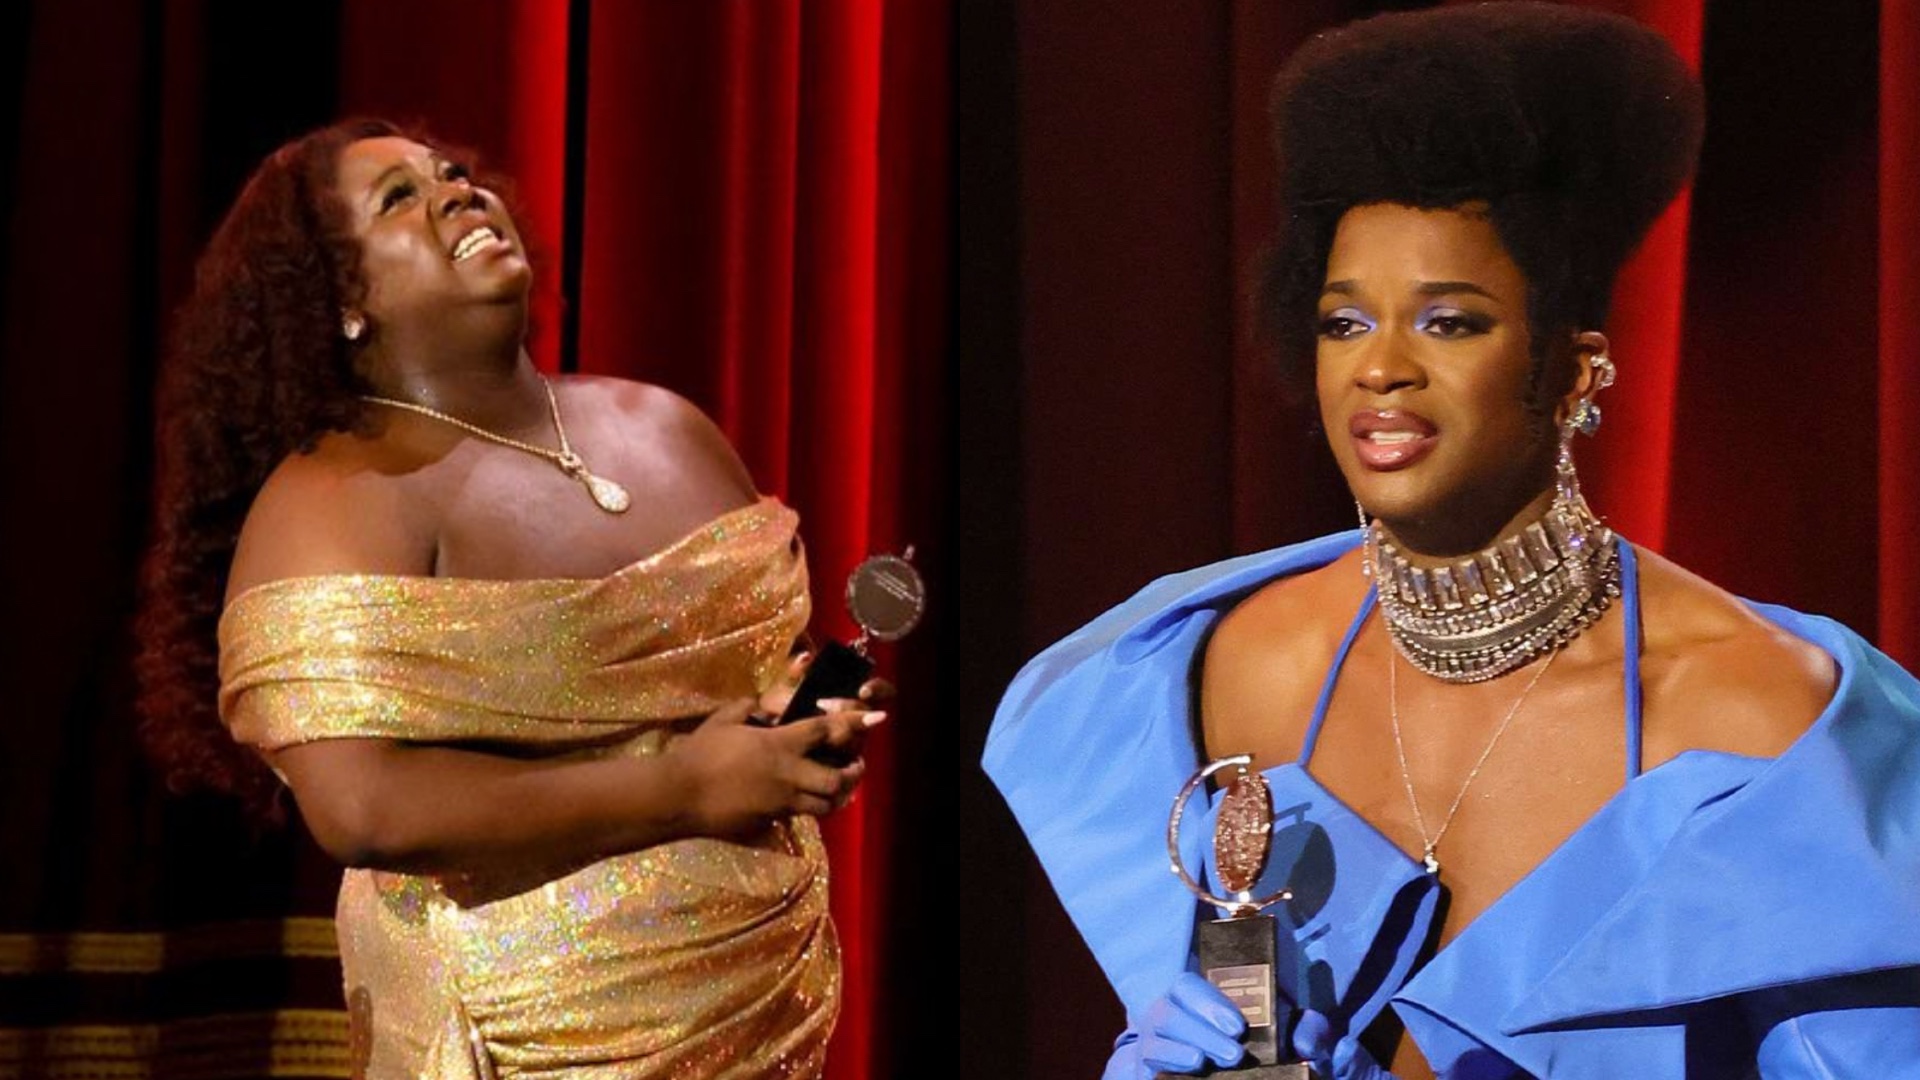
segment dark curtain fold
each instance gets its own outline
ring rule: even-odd
[[[1013,640],[967,653],[959,683],[970,746],[980,747],[996,694],[1024,658],[1160,574],[1353,525],[1354,511],[1307,409],[1287,406],[1247,332],[1249,270],[1273,224],[1265,100],[1272,75],[1292,49],[1314,33],[1356,17],[1425,3],[1329,0],[1218,2],[1000,0],[959,9],[957,146],[998,148],[994,165],[957,170],[956,335],[962,414],[1000,416],[999,450],[961,449],[961,505],[1008,525],[990,535],[958,535],[966,595],[1006,583],[990,603]],[[1703,159],[1692,191],[1667,212],[1621,277],[1609,329],[1621,380],[1605,397],[1606,426],[1577,449],[1591,501],[1625,533],[1739,594],[1831,615],[1876,640],[1910,667],[1920,660],[1920,476],[1911,453],[1920,406],[1920,203],[1920,15],[1897,0],[1761,7],[1699,0],[1592,0],[1657,28],[1704,77],[1709,115]],[[964,1052],[966,1076],[1095,1076],[1125,1020],[1002,807],[977,776],[963,781],[974,873],[966,880],[961,940],[968,1026],[996,1037]],[[1011,213],[1012,237],[981,236],[976,225]],[[1014,398],[996,412],[988,385]]]
[[[10,690],[0,742],[8,782],[0,787],[0,1076],[344,1076],[350,1065],[329,914],[338,873],[297,828],[256,836],[218,799],[165,797],[134,750],[127,621],[149,504],[151,387],[167,314],[186,295],[193,257],[253,163],[284,139],[343,115],[380,115],[418,126],[515,178],[514,201],[537,258],[534,353],[541,367],[647,378],[683,393],[720,420],[762,487],[803,512],[823,631],[851,635],[837,584],[865,554],[916,545],[939,599],[927,627],[882,658],[903,687],[899,716],[935,711],[944,590],[942,505],[949,15],[945,0],[786,0],[693,4],[670,0],[420,0],[261,6],[237,0],[40,0],[0,14],[0,194],[9,219],[0,296],[0,490],[9,512],[0,567],[14,645],[0,659]],[[888,1077],[943,1019],[896,1005],[881,988],[931,967],[923,914],[951,873],[919,845],[934,812],[898,770],[930,768],[942,745],[934,725],[903,723],[876,735],[866,789],[828,828],[848,979],[829,1077]]]
[[[1920,567],[1916,567],[1916,537],[1920,537],[1920,472],[1912,461],[1913,448],[1920,443],[1920,6],[1898,0],[1883,0],[1879,9],[1878,128],[1878,408],[1879,506],[1878,552],[1880,645],[1911,669],[1920,667]]]

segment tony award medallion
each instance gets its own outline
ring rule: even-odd
[[[1250,754],[1214,760],[1192,776],[1176,798],[1168,824],[1167,843],[1172,870],[1191,893],[1220,912],[1223,917],[1198,923],[1193,940],[1201,974],[1239,1008],[1248,1026],[1242,1040],[1248,1051],[1241,1066],[1214,1070],[1209,1075],[1241,1077],[1250,1080],[1310,1080],[1312,1075],[1305,1063],[1281,1063],[1289,1001],[1280,989],[1279,921],[1263,909],[1292,899],[1292,891],[1285,887],[1261,897],[1252,893],[1266,866],[1270,849],[1273,814],[1271,795],[1263,775],[1251,768]],[[1225,897],[1211,893],[1187,871],[1179,852],[1179,829],[1188,801],[1210,778],[1225,770],[1234,770],[1222,797],[1213,835],[1216,872]]]
[[[902,556],[882,554],[865,559],[850,575],[846,589],[846,608],[861,632],[852,643],[829,641],[819,649],[789,704],[776,723],[783,724],[820,714],[819,700],[856,697],[875,667],[869,652],[873,641],[892,642],[904,637],[918,623],[925,606],[925,582],[910,561],[914,550],[910,546]]]

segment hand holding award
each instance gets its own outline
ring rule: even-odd
[[[856,698],[875,667],[869,652],[873,641],[893,642],[903,637],[916,626],[925,608],[925,588],[923,580],[910,561],[913,553],[911,546],[903,555],[875,555],[862,562],[850,575],[846,590],[847,610],[862,632],[852,643],[829,641],[818,652],[777,723],[783,724],[819,714],[821,699]]]
[[[1262,913],[1267,907],[1293,899],[1288,887],[1258,898],[1251,893],[1266,866],[1270,849],[1273,807],[1266,780],[1251,767],[1251,756],[1239,755],[1210,762],[1191,777],[1176,798],[1168,823],[1167,844],[1172,870],[1193,895],[1218,909],[1224,917],[1198,923],[1193,936],[1201,975],[1238,1007],[1246,1023],[1247,1065],[1213,1071],[1210,1075],[1243,1077],[1252,1080],[1307,1080],[1311,1075],[1305,1063],[1280,1063],[1286,1016],[1292,1003],[1279,987],[1280,929],[1276,917]],[[1188,801],[1210,778],[1228,768],[1236,771],[1221,800],[1213,835],[1217,877],[1230,896],[1213,895],[1186,870],[1179,849],[1179,829]]]

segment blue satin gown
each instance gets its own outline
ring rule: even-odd
[[[1511,1078],[1672,1080],[1727,1077],[1920,1080],[1920,682],[1842,625],[1775,606],[1754,605],[1763,616],[1833,655],[1840,678],[1833,699],[1810,729],[1777,759],[1693,750],[1640,774],[1639,589],[1631,549],[1623,544],[1628,770],[1626,785],[1565,843],[1422,965],[1442,888],[1420,865],[1318,783],[1307,768],[1338,670],[1373,600],[1358,612],[1322,689],[1300,760],[1266,770],[1276,810],[1269,881],[1289,884],[1295,899],[1280,908],[1287,985],[1297,1000],[1360,1032],[1390,1006],[1444,1080]],[[1190,934],[1200,908],[1166,868],[1165,829],[1171,798],[1201,761],[1193,739],[1191,675],[1210,628],[1241,598],[1275,579],[1327,564],[1359,543],[1357,530],[1164,578],[1042,653],[1011,684],[994,722],[983,762],[1024,828],[1062,901],[1130,1013],[1137,1016],[1190,963]],[[1210,860],[1211,808],[1188,817],[1181,839],[1189,867]]]

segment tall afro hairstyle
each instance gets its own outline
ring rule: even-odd
[[[1348,208],[1389,202],[1424,209],[1481,207],[1526,280],[1534,362],[1533,401],[1561,391],[1572,373],[1549,365],[1569,347],[1573,332],[1603,327],[1614,280],[1626,259],[1693,172],[1703,132],[1703,102],[1699,82],[1659,34],[1625,17],[1548,3],[1495,2],[1376,16],[1315,36],[1292,56],[1277,76],[1271,96],[1272,133],[1277,158],[1278,228],[1255,285],[1259,335],[1276,356],[1290,391],[1310,387],[1317,306],[1336,226]]]

